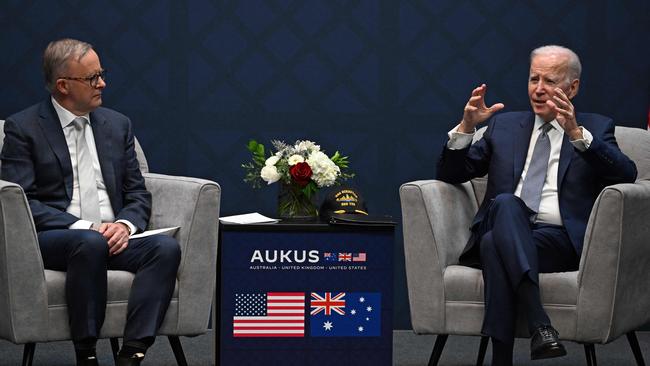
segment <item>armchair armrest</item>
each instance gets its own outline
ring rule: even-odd
[[[34,339],[42,338],[42,334],[47,334],[48,319],[47,304],[47,290],[45,280],[44,269],[32,216],[27,200],[21,187],[16,184],[0,180],[0,338],[6,339],[18,344],[29,342]]]
[[[201,334],[206,331],[215,287],[218,237],[218,224],[221,187],[215,182],[196,178],[180,177],[149,173],[143,173],[147,188],[153,194],[152,213],[149,225],[151,229],[172,226],[181,226],[176,236],[180,243],[182,254],[178,275],[179,307],[179,324],[183,324],[183,329],[178,330],[184,334],[189,335]]]
[[[602,191],[594,205],[587,228],[578,277],[578,310],[577,333],[585,341],[605,343],[631,330],[638,328],[650,320],[650,296],[647,289],[650,282],[650,244],[646,241],[650,234],[650,226],[647,221],[650,216],[650,181],[638,181],[633,184],[619,184],[607,187]]]
[[[406,269],[411,311],[411,317],[414,330],[419,333],[439,333],[444,330],[445,316],[443,273],[448,265],[456,263],[470,235],[469,228],[472,219],[478,208],[474,192],[470,182],[454,185],[435,180],[408,182],[400,187]],[[441,329],[429,329],[429,325],[438,325]],[[426,324],[427,328],[422,327]]]

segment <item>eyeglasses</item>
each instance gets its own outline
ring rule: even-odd
[[[99,82],[100,77],[103,81],[106,81],[106,74],[107,70],[104,69],[93,75],[86,77],[72,77],[62,76],[58,79],[73,80],[84,82],[89,82],[89,84],[92,88],[96,88]]]

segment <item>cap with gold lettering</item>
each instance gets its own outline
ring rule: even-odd
[[[332,191],[327,195],[322,204],[320,210],[320,216],[324,218],[328,218],[333,214],[349,214],[368,215],[367,209],[364,201],[359,191],[351,187],[339,187]]]

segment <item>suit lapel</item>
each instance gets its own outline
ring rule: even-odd
[[[71,201],[73,192],[73,174],[70,155],[64,133],[59,119],[50,99],[41,105],[40,114],[40,124],[46,138],[59,163],[63,178],[67,196]]]
[[[573,152],[574,148],[570,141],[569,136],[565,133],[563,136],[562,146],[561,148],[559,164],[558,169],[558,183],[557,181],[558,192],[561,188],[562,182],[569,166],[573,156]]]
[[[114,169],[112,162],[111,146],[112,134],[111,130],[109,127],[108,122],[104,116],[95,112],[91,112],[90,115],[91,124],[98,156],[103,179],[111,202],[114,202],[115,192],[116,187]]]
[[[534,124],[534,114],[530,113],[526,118],[519,121],[519,128],[516,128],[513,134],[514,139],[513,160],[513,184],[512,191],[515,191],[523,170],[528,152],[532,131]]]

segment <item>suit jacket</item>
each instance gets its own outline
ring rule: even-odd
[[[5,122],[5,138],[1,156],[2,161],[1,178],[18,184],[25,190],[37,231],[67,228],[80,218],[66,212],[71,200],[73,191],[73,174],[70,156],[64,134],[57,114],[49,97],[47,100],[28,108],[9,117]],[[147,226],[151,210],[151,195],[146,189],[136,156],[130,119],[115,111],[101,107],[90,113],[90,119],[102,173],[108,194],[116,219],[128,220],[140,230],[144,230]]]
[[[535,117],[532,112],[510,112],[495,115],[489,120],[487,128],[482,138],[470,147],[459,150],[450,150],[445,145],[437,166],[437,179],[455,184],[488,174],[488,179],[485,197],[472,223],[471,229],[473,234],[461,257],[461,262],[474,262],[477,254],[475,243],[480,239],[477,234],[491,202],[500,193],[514,193],[521,176],[527,155]],[[637,173],[636,166],[618,147],[614,134],[615,126],[612,119],[597,114],[577,113],[577,121],[593,135],[593,140],[589,148],[583,152],[574,148],[566,134],[563,139],[558,170],[558,198],[561,218],[579,258],[581,254],[587,224],[593,204],[603,188],[608,185],[635,181]]]

